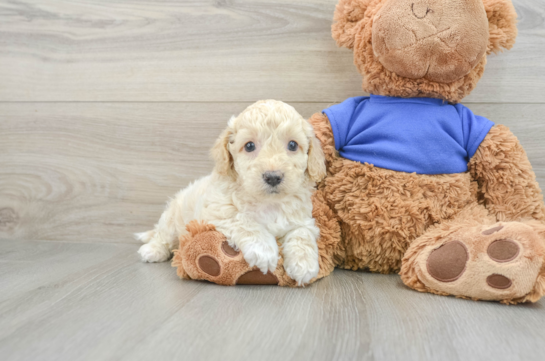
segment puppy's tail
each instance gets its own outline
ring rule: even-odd
[[[152,239],[155,234],[155,230],[150,230],[150,231],[138,233],[135,233],[134,236],[135,239],[140,241],[143,243],[147,243]]]

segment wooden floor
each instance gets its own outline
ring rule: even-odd
[[[398,277],[336,270],[331,276],[305,289],[245,286],[228,288],[205,283],[178,280],[169,264],[141,264],[131,234],[151,228],[169,196],[195,178],[211,171],[208,150],[230,117],[257,99],[273,98],[292,103],[305,117],[347,97],[363,94],[350,51],[337,48],[329,33],[335,0],[221,0],[217,1],[85,0],[0,0],[0,360],[241,360],[545,360],[545,299],[533,305],[507,306],[417,293],[405,288]],[[475,112],[512,128],[527,151],[543,189],[545,179],[545,2],[541,0],[515,0],[521,32],[514,50],[489,58],[485,75],[474,92],[463,103]]]
[[[337,270],[329,277],[305,289],[290,289],[267,286],[224,287],[202,282],[179,280],[168,264],[142,265],[135,253],[135,246],[127,244],[71,242],[6,242],[1,243],[0,268],[2,275],[0,289],[0,352],[3,360],[352,360],[542,360],[545,353],[545,306],[544,302],[513,307],[487,302],[476,302],[419,293],[407,289],[396,275],[389,276]]]

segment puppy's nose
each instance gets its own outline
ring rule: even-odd
[[[283,175],[281,172],[275,171],[268,171],[263,174],[263,178],[265,182],[266,183],[271,186],[274,187],[281,183],[283,179]]]

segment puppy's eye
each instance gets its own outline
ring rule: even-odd
[[[296,151],[298,149],[298,145],[297,142],[293,141],[290,141],[288,144],[288,150],[292,151]]]
[[[255,149],[255,144],[253,142],[249,142],[245,144],[244,149],[248,152],[253,152]]]

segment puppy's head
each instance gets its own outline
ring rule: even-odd
[[[314,134],[312,126],[292,107],[282,102],[273,100],[258,101],[244,110],[239,116],[231,118],[226,129],[220,136],[212,150],[212,155],[216,163],[215,171],[224,176],[229,177],[243,186],[244,191],[255,196],[271,196],[295,194],[304,186],[318,182],[325,176],[326,172],[324,155],[320,143]]]

